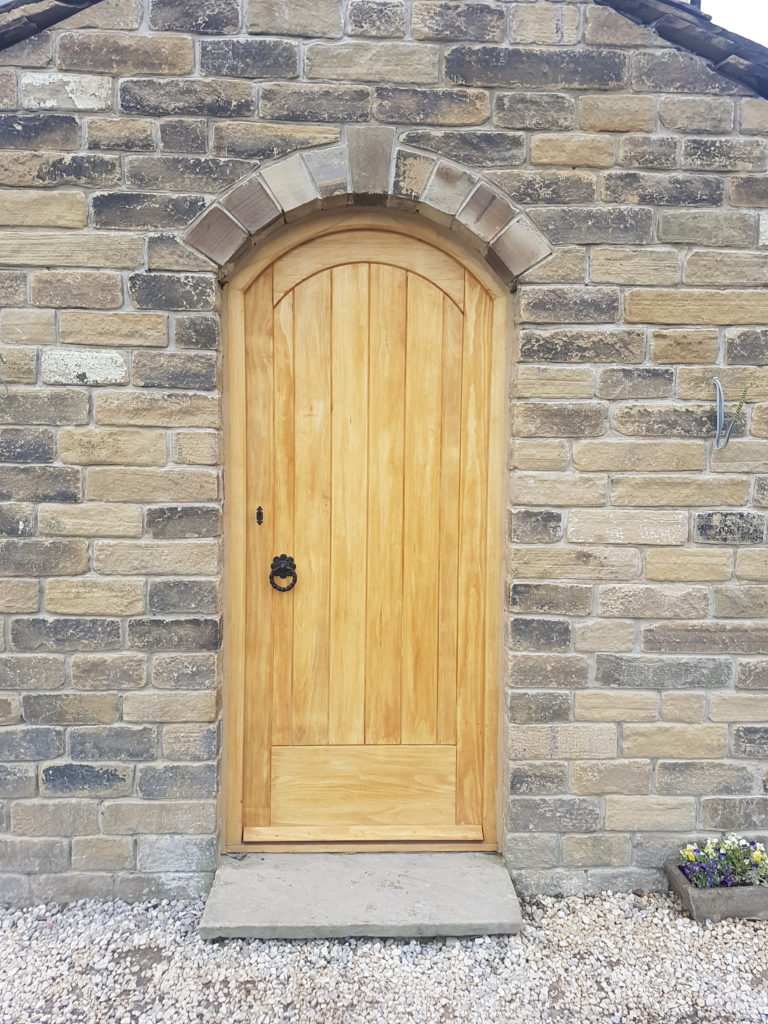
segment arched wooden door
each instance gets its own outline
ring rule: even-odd
[[[331,220],[324,231],[297,244],[230,289],[230,334],[242,347],[241,484],[242,607],[231,601],[230,613],[241,617],[239,843],[492,845],[495,841],[495,786],[502,452],[498,381],[503,375],[505,341],[500,298],[455,256],[386,220],[347,220],[338,231]]]

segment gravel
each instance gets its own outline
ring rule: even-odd
[[[605,1024],[694,1024],[739,1024],[768,1022],[768,923],[738,922],[699,925],[681,916],[679,904],[669,895],[606,894],[594,897],[535,898],[525,904],[527,926],[519,937],[409,942],[388,940],[302,941],[233,940],[204,943],[195,932],[203,904],[196,902],[110,903],[82,901],[62,908],[52,905],[0,912],[0,1024],[288,1024],[435,1024],[449,1021],[476,1024]]]

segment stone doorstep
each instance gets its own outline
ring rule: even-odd
[[[500,855],[470,852],[466,853],[363,853],[359,854],[293,853],[247,854],[241,860],[226,856],[221,859],[200,925],[200,933],[203,939],[236,938],[296,939],[362,937],[439,937],[518,933],[522,926],[521,910],[509,875]]]

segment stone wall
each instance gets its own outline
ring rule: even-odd
[[[768,554],[768,298],[768,103],[616,13],[591,3],[358,0],[107,0],[0,54],[0,370],[8,388],[0,396],[0,611],[5,617],[0,668],[1,898],[21,901],[116,895],[127,898],[204,892],[216,857],[220,692],[221,469],[217,266],[182,241],[191,225],[239,181],[294,151],[320,154],[346,140],[347,125],[392,124],[427,187],[439,156],[464,167],[524,211],[556,251],[523,277],[514,300],[520,344],[512,394],[505,694],[512,756],[501,785],[510,793],[503,848],[521,886],[534,892],[658,886],[663,856],[697,831],[768,832]],[[733,401],[748,387],[745,417],[725,451],[713,453],[715,371]]]

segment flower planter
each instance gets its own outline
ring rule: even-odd
[[[671,888],[680,899],[684,910],[696,921],[708,920],[714,922],[730,918],[737,918],[768,921],[768,886],[757,885],[711,888],[707,889],[694,887],[679,869],[677,858],[670,858],[666,863],[666,870]]]

